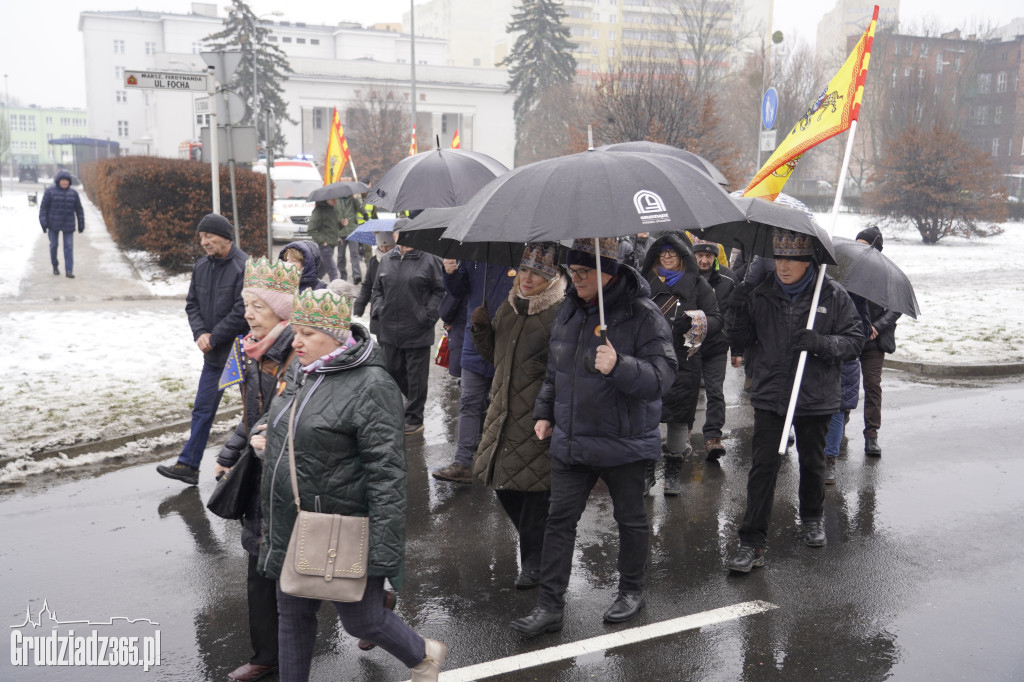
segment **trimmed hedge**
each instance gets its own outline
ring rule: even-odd
[[[176,272],[187,272],[204,253],[199,243],[196,227],[202,217],[212,211],[210,165],[202,162],[139,156],[100,159],[81,169],[82,182],[89,198],[99,209],[114,240],[123,250],[144,250],[153,254],[161,266]],[[236,194],[240,218],[240,249],[254,256],[266,255],[266,180],[264,175],[236,167]],[[221,214],[233,222],[229,172],[227,166],[221,166],[220,172]]]

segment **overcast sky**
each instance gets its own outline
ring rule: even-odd
[[[11,99],[43,106],[85,107],[85,97],[81,33],[77,30],[79,13],[84,10],[127,10],[133,9],[187,13],[191,7],[191,0],[46,0],[39,4],[22,0],[3,0],[0,31],[0,62]],[[249,4],[258,15],[282,9],[286,14],[280,19],[329,24],[347,20],[368,24],[379,22],[400,22],[403,12],[409,9],[409,0],[346,0],[327,4],[320,0],[251,0]],[[1004,24],[1016,16],[1024,16],[1024,3],[1015,0],[901,0],[901,22],[937,24],[941,30],[991,23],[995,25]],[[775,0],[775,27],[786,34],[787,43],[799,35],[813,45],[818,21],[834,4],[828,0]],[[222,0],[217,5],[225,8],[229,3]]]

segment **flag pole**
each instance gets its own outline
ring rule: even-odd
[[[351,166],[353,178],[355,182],[358,182],[358,176],[356,170],[355,164],[354,163],[354,159],[350,157],[347,163]]]
[[[807,358],[807,351],[801,351],[799,356],[798,363],[778,451],[779,455],[784,455],[787,448],[789,431],[795,415],[795,411]],[[832,209],[828,232],[829,240],[833,237],[838,217],[838,211],[841,201],[849,166],[858,121],[854,119],[851,124],[837,189]],[[819,269],[811,302],[806,329],[813,329],[814,323],[827,266],[823,263]]]

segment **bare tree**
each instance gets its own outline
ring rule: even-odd
[[[360,178],[365,181],[373,181],[380,178],[387,170],[405,156],[408,142],[407,106],[402,96],[390,89],[372,89],[364,95],[357,90],[358,104],[346,110],[345,132],[352,158]]]
[[[520,165],[586,150],[587,146],[587,126],[594,123],[593,105],[594,91],[587,83],[553,85],[548,88],[538,97],[535,107],[524,115],[518,131],[520,139],[516,148],[516,164]]]
[[[729,56],[735,45],[742,43],[755,34],[755,29],[746,26],[744,21],[733,23],[738,3],[734,0],[659,0],[661,6],[668,10],[677,30],[669,36],[677,46],[677,58],[683,69],[683,75],[693,92],[703,95],[728,72]]]

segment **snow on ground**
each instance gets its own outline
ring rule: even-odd
[[[4,246],[0,251],[0,298],[17,296],[20,283],[30,259],[30,253],[41,231],[38,221],[38,208],[28,205],[27,194],[23,192],[13,192],[8,189],[0,199],[0,239]]]

